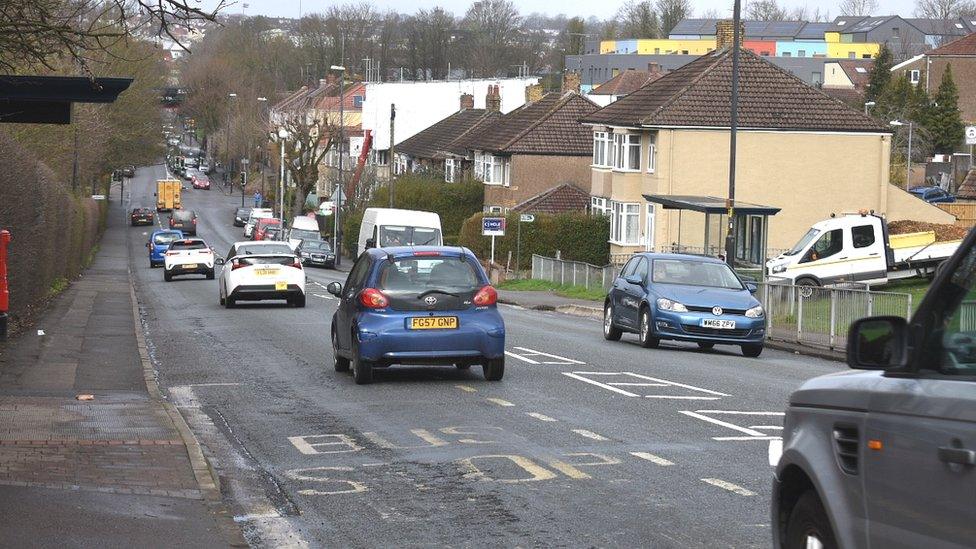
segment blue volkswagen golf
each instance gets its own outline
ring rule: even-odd
[[[149,240],[146,245],[149,251],[149,259],[150,267],[153,268],[164,264],[164,256],[171,243],[177,240],[182,240],[184,237],[183,232],[178,230],[157,230],[152,233]]]
[[[641,253],[633,256],[627,263],[609,291],[604,308],[604,337],[608,340],[618,341],[624,331],[636,333],[643,347],[655,348],[661,340],[696,342],[700,348],[707,349],[717,344],[738,345],[746,357],[758,357],[763,350],[766,333],[766,320],[763,308],[753,294],[757,286],[742,281],[731,268],[719,259],[695,255]]]
[[[364,384],[372,382],[374,368],[387,367],[393,364],[452,364],[461,370],[480,363],[486,380],[500,381],[504,373],[505,325],[496,305],[497,294],[475,256],[467,248],[425,247],[370,248],[360,256],[351,270],[345,285],[335,282],[328,284],[328,291],[341,300],[332,321],[331,335],[336,372],[352,370],[356,384]]]

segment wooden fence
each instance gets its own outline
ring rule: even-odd
[[[939,208],[957,217],[956,225],[969,228],[976,225],[976,203],[946,203],[942,204],[936,204]]]

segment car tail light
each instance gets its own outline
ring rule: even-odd
[[[179,252],[173,251],[168,251],[164,254],[167,256],[175,256],[179,254]]]
[[[171,227],[174,226],[175,223],[173,219],[171,218],[169,222],[169,224]]]
[[[497,300],[497,292],[494,287],[490,285],[486,285],[479,289],[473,298],[473,303],[477,306],[487,306],[496,304]]]
[[[414,256],[441,256],[440,252],[436,251],[418,251],[413,253]]]
[[[197,224],[197,220],[198,219],[194,218],[193,217],[192,222],[195,226]]]
[[[231,269],[232,271],[245,266],[246,265],[238,260],[233,260],[231,263]]]
[[[367,308],[378,309],[386,308],[389,304],[389,300],[383,293],[376,289],[372,288],[366,288],[360,292],[359,297],[360,303]]]
[[[302,269],[302,264],[300,259],[296,257],[295,261],[291,264],[291,267]]]

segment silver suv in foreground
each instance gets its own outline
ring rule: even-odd
[[[946,261],[910,322],[900,317],[875,317],[858,320],[849,328],[847,360],[853,371],[813,378],[791,395],[784,422],[783,450],[776,467],[771,508],[773,541],[776,548],[923,548],[976,546],[976,231],[971,231],[954,256]]]

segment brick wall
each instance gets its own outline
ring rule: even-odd
[[[492,185],[485,185],[485,206],[513,207],[526,200],[564,183],[571,183],[589,193],[591,186],[591,156],[570,156],[514,155],[511,162],[511,187]]]

